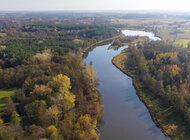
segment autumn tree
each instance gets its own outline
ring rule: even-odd
[[[93,120],[90,116],[86,114],[87,115],[82,116],[81,115],[79,119],[75,125],[74,132],[75,130],[75,135],[76,139],[83,140],[95,139],[99,139],[99,135],[100,136],[96,131],[96,126],[97,122]]]
[[[11,117],[10,121],[11,125],[16,126],[14,127],[18,127],[20,125],[21,119],[19,114],[15,111],[13,111]]]
[[[89,64],[86,68],[84,72],[88,79],[90,84],[93,86],[95,86],[98,80],[96,71],[94,69],[92,65],[93,64]]]

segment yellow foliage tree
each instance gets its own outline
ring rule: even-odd
[[[33,92],[30,93],[30,94],[40,98],[46,97],[46,96],[51,94],[52,93],[52,89],[47,87],[48,86],[42,85],[35,85]]]
[[[52,55],[51,50],[45,50],[41,53],[37,53],[37,54],[33,56],[32,61],[34,63],[43,63],[41,64],[46,63],[50,63],[51,61]]]
[[[48,83],[49,87],[50,87],[56,91],[56,92],[60,90],[61,89],[65,91],[67,91],[71,89],[70,83],[70,79],[66,76],[62,74],[60,74],[58,75],[54,77],[53,76],[53,81],[52,81]]]
[[[91,64],[87,66],[85,70],[85,74],[89,80],[89,83],[94,86],[95,86],[96,82],[98,81],[97,74],[92,65],[93,64]]]
[[[55,133],[53,132],[57,132],[57,128],[53,125],[50,125],[47,129],[47,133],[50,134]]]
[[[58,107],[57,106],[53,106],[49,108],[48,107],[47,113],[51,120],[51,123],[55,124],[57,127],[58,123],[58,119],[59,121],[58,115],[60,111]]]
[[[0,125],[4,124],[3,118],[2,120],[0,117]]]
[[[70,80],[67,76],[60,74],[58,75],[52,79],[54,80],[48,83],[49,87],[50,87],[58,94],[56,98],[56,104],[65,111],[67,111],[74,107],[75,105],[75,100],[76,96],[68,90],[72,89],[71,88],[70,84]]]
[[[54,125],[50,125],[47,129],[47,132],[50,137],[50,140],[58,140],[59,138],[58,137],[58,133],[57,129]]]
[[[7,47],[5,45],[1,45],[0,47],[0,51],[5,50]]]
[[[63,108],[64,111],[68,111],[69,110],[75,106],[75,100],[76,96],[72,93],[68,92],[70,91],[65,91],[61,89],[60,92],[60,93],[57,97],[57,99],[61,108]]]
[[[75,126],[75,133],[76,139],[83,140],[89,140],[93,139],[98,140],[100,135],[100,134],[96,132],[96,129],[97,121],[92,119],[87,113],[86,115],[82,116],[84,115],[80,116],[80,117],[78,121]]]

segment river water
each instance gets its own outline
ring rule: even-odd
[[[125,46],[117,50],[108,50],[109,44],[107,45],[99,46],[92,50],[84,61],[88,65],[91,61],[97,73],[100,80],[99,84],[99,90],[103,98],[104,110],[104,118],[103,116],[104,123],[101,129],[101,140],[170,140],[170,138],[165,136],[160,129],[156,125],[153,121],[146,107],[139,99],[137,95],[134,87],[132,83],[132,79],[123,73],[112,64],[112,60],[114,56],[118,55],[124,48],[128,48]],[[153,38],[152,33],[143,32],[143,36],[148,36],[152,40],[158,40],[157,37]],[[127,30],[121,31],[126,35],[131,35],[131,31]],[[142,31],[138,31],[134,34],[134,30],[132,35],[138,35],[139,32],[142,34]]]

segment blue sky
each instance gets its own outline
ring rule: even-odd
[[[188,0],[0,0],[0,11],[5,11],[12,10],[10,11],[19,10],[39,11],[56,10],[186,10],[190,11],[190,1]]]

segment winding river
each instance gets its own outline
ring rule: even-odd
[[[92,62],[100,80],[99,90],[103,98],[104,110],[104,123],[101,129],[101,139],[104,140],[170,140],[170,138],[165,136],[162,132],[161,129],[156,126],[151,117],[148,110],[145,105],[141,102],[136,94],[135,88],[132,83],[132,79],[123,73],[112,64],[112,60],[114,56],[118,55],[123,49],[127,47],[127,45],[117,50],[108,50],[110,44],[97,47],[90,52],[84,62],[88,64]],[[135,31],[125,30],[121,31],[126,35],[131,35],[148,36],[152,40],[161,40],[156,37],[151,33],[140,31]]]

